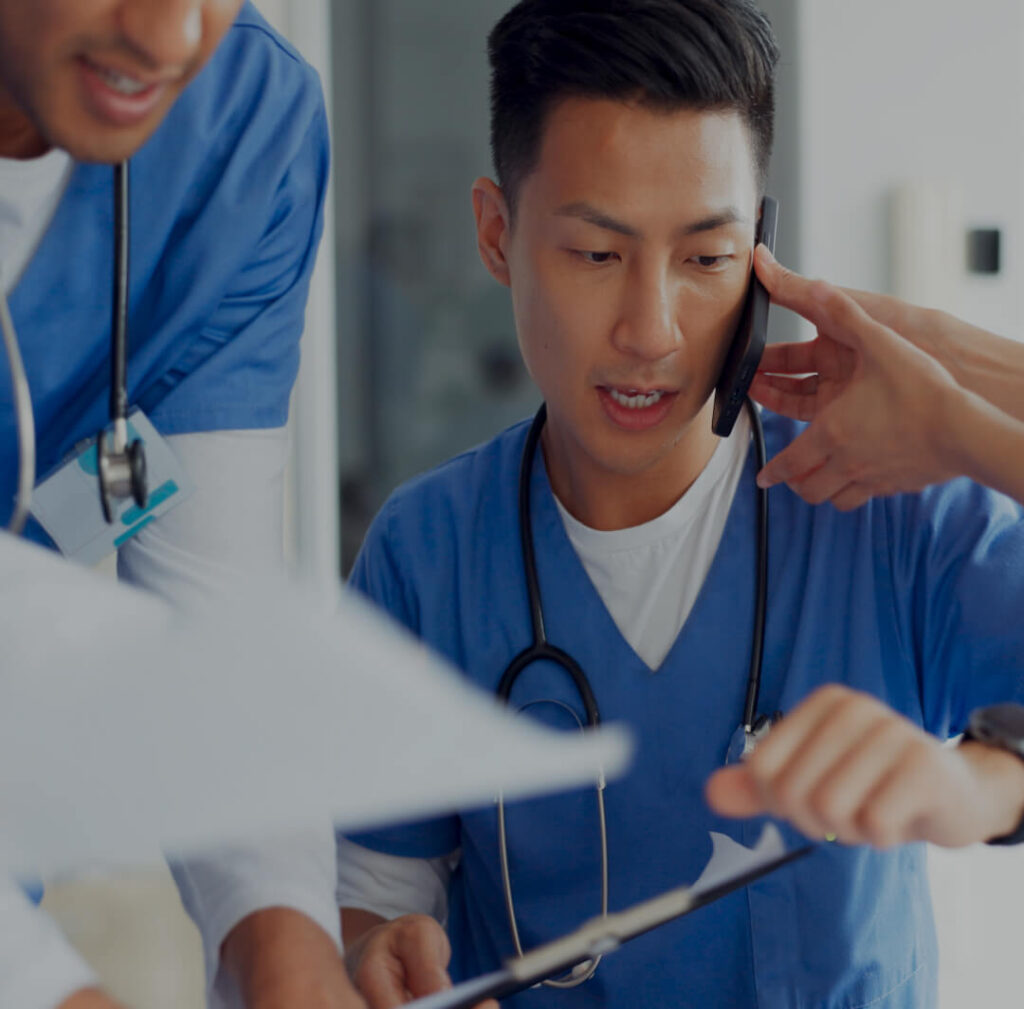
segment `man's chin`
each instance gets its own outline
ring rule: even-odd
[[[129,159],[140,150],[156,131],[168,110],[162,109],[142,124],[127,128],[118,128],[96,123],[91,127],[84,126],[81,119],[65,128],[62,123],[47,131],[46,136],[51,145],[67,152],[77,162],[113,165]]]

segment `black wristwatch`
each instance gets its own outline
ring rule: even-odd
[[[970,715],[968,727],[963,736],[963,741],[973,741],[1009,752],[1024,761],[1024,706],[1013,703],[1005,703],[974,710]],[[1012,845],[1024,843],[1024,815],[1015,830],[1008,834],[988,841],[992,845]]]

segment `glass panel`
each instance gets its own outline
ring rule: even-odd
[[[362,89],[368,113],[352,111],[359,94],[336,92],[335,125],[356,126],[355,136],[336,128],[336,158],[362,148],[363,185],[339,186],[339,218],[343,230],[361,217],[362,234],[349,243],[358,264],[345,256],[343,239],[338,269],[356,268],[363,281],[361,293],[344,283],[339,288],[363,299],[361,312],[343,332],[342,369],[342,398],[349,393],[362,404],[355,413],[343,403],[342,420],[344,567],[348,569],[369,520],[391,489],[407,478],[487,438],[532,411],[539,399],[519,359],[508,292],[487,274],[477,255],[470,191],[474,178],[489,173],[487,33],[508,7],[508,0],[451,0],[441,5],[412,0],[373,0],[369,3],[337,3],[337,16],[362,36]],[[351,369],[364,377],[356,389]],[[360,439],[366,451],[359,451],[352,439]]]

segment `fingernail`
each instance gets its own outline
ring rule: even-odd
[[[757,249],[761,251],[762,256],[768,260],[770,264],[774,264],[778,262],[769,248],[762,242],[758,244]]]
[[[762,489],[768,489],[773,485],[770,477],[766,476],[763,471],[757,474],[756,481],[757,486]]]

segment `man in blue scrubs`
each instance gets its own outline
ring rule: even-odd
[[[45,476],[80,440],[93,436],[107,422],[113,243],[112,163],[131,157],[132,223],[128,395],[169,441],[197,491],[119,550],[120,576],[173,599],[213,590],[225,572],[270,570],[281,564],[281,517],[288,400],[297,370],[305,301],[321,229],[329,156],[322,91],[313,69],[243,0],[0,0],[0,293],[9,301],[30,383],[38,435],[38,475]],[[352,1005],[337,947],[333,838],[326,826],[322,838],[298,839],[293,847],[245,850],[178,868],[184,901],[202,929],[212,1000],[260,1007]],[[0,953],[0,1004],[27,1009],[82,1009],[113,1005],[46,917],[12,887],[0,895],[4,941]],[[0,359],[0,524],[8,522],[19,468],[8,362]],[[29,536],[48,543],[42,528],[30,525]]]
[[[473,190],[481,258],[492,276],[511,290],[521,350],[549,411],[527,487],[547,639],[580,662],[604,719],[632,724],[640,747],[632,773],[606,788],[611,910],[697,878],[711,854],[710,830],[752,845],[768,813],[780,819],[787,842],[837,835],[802,861],[636,941],[601,962],[592,978],[575,987],[534,989],[507,1000],[507,1006],[873,1007],[899,1009],[935,1005],[937,968],[923,841],[955,845],[1012,834],[1024,809],[1024,763],[975,743],[944,749],[977,706],[1024,698],[1024,525],[1018,506],[966,481],[870,502],[852,513],[810,506],[784,487],[772,491],[766,640],[760,710],[787,713],[743,767],[720,770],[744,709],[755,598],[756,463],[746,419],[723,441],[711,435],[711,396],[747,287],[772,132],[775,45],[768,23],[750,0],[522,0],[492,32],[492,139],[499,182],[479,179]],[[532,635],[519,533],[518,473],[528,426],[525,422],[398,490],[376,517],[354,571],[354,583],[489,692]],[[372,1007],[394,1006],[447,982],[461,979],[491,970],[514,951],[500,864],[497,815],[492,807],[339,840],[339,898],[352,976]],[[527,950],[600,913],[600,832],[594,791],[510,806],[506,813],[509,872],[519,937]],[[587,716],[566,673],[540,662],[521,673],[509,698],[514,707],[572,732]],[[800,431],[792,421],[764,416],[769,456],[781,451]]]

